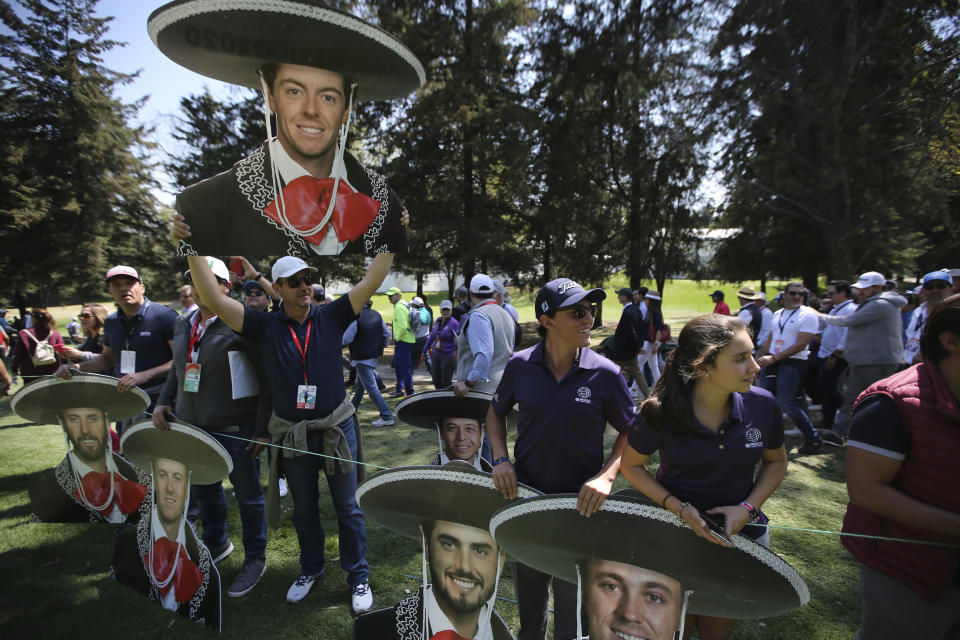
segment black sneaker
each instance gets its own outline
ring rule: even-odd
[[[810,455],[820,453],[823,447],[823,440],[819,438],[807,441],[799,448],[798,453],[802,455]]]
[[[846,447],[846,438],[832,430],[820,430],[819,433],[824,443],[832,446],[841,447]]]
[[[216,564],[231,554],[234,549],[233,543],[228,538],[225,543],[215,548],[211,548],[209,549],[212,561]]]
[[[237,598],[245,595],[257,585],[264,573],[266,565],[264,560],[246,558],[237,576],[230,587],[227,593],[229,597]]]

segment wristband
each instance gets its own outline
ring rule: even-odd
[[[672,497],[674,497],[673,494],[668,493],[661,503],[661,506],[665,509],[667,509],[666,504],[667,500]]]
[[[505,456],[498,458],[493,461],[492,464],[494,467],[502,463],[506,462],[510,462],[510,460],[509,456]]]
[[[758,510],[753,507],[750,503],[744,501],[739,504],[747,510],[751,518],[751,521],[759,520],[759,514]]]
[[[476,384],[476,382],[469,380],[465,380],[464,383],[468,388],[474,388]]]
[[[256,281],[260,280],[263,276],[263,273],[258,271],[254,277],[254,280]]]

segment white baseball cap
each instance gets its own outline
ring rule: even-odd
[[[470,282],[470,291],[474,293],[493,293],[495,290],[494,284],[491,278],[484,274],[475,274]]]
[[[317,269],[309,266],[306,262],[299,258],[291,256],[285,256],[278,259],[274,264],[271,271],[272,279],[275,282],[280,279],[293,275],[304,270],[309,270],[315,273]]]
[[[881,273],[874,271],[869,271],[860,275],[858,281],[851,284],[852,288],[862,289],[873,286],[882,286],[885,284],[886,280]]]
[[[439,307],[441,310],[446,309],[452,310],[453,309],[453,305],[451,301],[449,300],[443,300],[442,302],[441,300]]]
[[[221,260],[217,258],[209,256],[204,256],[204,259],[210,268],[213,274],[218,278],[230,282],[230,273],[225,263]],[[184,272],[185,276],[190,277],[190,271],[189,269]]]

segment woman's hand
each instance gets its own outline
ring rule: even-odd
[[[735,534],[739,533],[750,519],[750,515],[746,508],[741,505],[728,505],[711,508],[706,512],[709,514],[722,514],[725,519],[725,535],[730,538]]]
[[[709,527],[701,516],[698,510],[691,504],[684,504],[678,514],[691,529],[699,536],[721,546],[731,546],[711,535]]]

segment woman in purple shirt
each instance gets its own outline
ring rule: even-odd
[[[664,373],[650,397],[641,405],[640,414],[629,434],[621,471],[638,490],[684,520],[698,535],[721,545],[726,543],[711,534],[705,516],[719,524],[725,537],[741,533],[768,547],[769,537],[765,527],[745,526],[749,521],[764,524],[768,521],[760,508],[782,481],[787,467],[781,410],[774,396],[751,384],[760,368],[752,357],[753,343],[743,323],[736,317],[709,314],[692,318],[680,333],[677,349],[669,356]],[[700,640],[726,640],[732,636],[736,620],[703,616],[688,616],[687,628],[698,628]],[[660,463],[655,479],[645,466],[654,452],[660,451]],[[753,473],[759,461],[759,472]]]
[[[428,353],[431,359],[431,370],[432,378],[435,389],[440,390],[450,387],[456,367],[457,358],[456,341],[460,326],[459,322],[452,316],[453,304],[448,300],[443,300],[440,304],[440,312],[441,316],[435,323],[430,333],[427,337],[423,351],[424,355]]]

